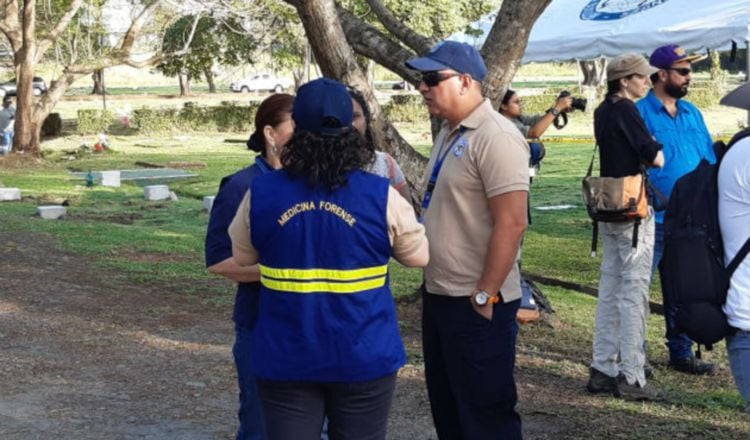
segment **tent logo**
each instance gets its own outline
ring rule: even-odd
[[[669,0],[591,0],[582,10],[580,16],[580,20],[589,20],[600,21],[617,20],[655,7],[667,2]]]

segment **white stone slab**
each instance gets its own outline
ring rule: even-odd
[[[206,211],[210,212],[212,208],[215,198],[215,196],[204,196],[203,201],[203,206]]]
[[[10,201],[21,200],[21,193],[19,188],[0,188],[0,201]]]
[[[49,206],[37,206],[37,212],[40,217],[44,219],[51,220],[58,219],[66,215],[66,206],[51,205]]]
[[[169,199],[172,201],[178,201],[179,199],[175,192],[174,191],[170,191],[169,195]]]
[[[154,201],[159,200],[165,200],[170,198],[170,191],[168,185],[151,185],[144,187],[144,195],[146,200]]]
[[[101,185],[111,187],[121,187],[121,178],[120,171],[101,171]]]

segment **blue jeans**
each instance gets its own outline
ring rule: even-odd
[[[13,145],[13,134],[14,134],[12,130],[6,130],[2,132],[2,138],[0,141],[0,151],[3,154],[8,154],[11,152]]]
[[[251,348],[253,332],[251,327],[236,326],[236,338],[233,350],[240,391],[239,395],[240,407],[238,412],[239,426],[236,440],[264,440],[264,432],[263,417],[251,357]]]
[[[668,296],[664,294],[663,298],[667,345],[670,353],[670,362],[675,362],[684,359],[689,358],[693,356],[692,347],[692,340],[684,333],[678,331],[676,323],[677,308]],[[663,223],[656,223],[655,232],[654,254],[653,259],[652,270],[656,270],[663,255],[664,247],[664,227]]]
[[[746,411],[750,411],[750,332],[746,331],[738,330],[736,334],[727,336],[727,350],[731,369],[738,390],[745,401],[747,406]]]

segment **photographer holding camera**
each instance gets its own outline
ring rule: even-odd
[[[509,89],[505,94],[498,110],[501,114],[512,121],[527,139],[532,139],[541,137],[546,130],[559,116],[565,121],[562,125],[556,124],[557,128],[562,128],[567,121],[566,114],[574,109],[585,110],[586,100],[572,97],[569,92],[565,91],[560,94],[556,100],[555,105],[548,110],[544,114],[531,116],[522,114],[522,104],[520,98],[516,92]]]

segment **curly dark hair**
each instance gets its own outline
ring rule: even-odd
[[[347,184],[349,173],[355,170],[365,168],[374,161],[375,155],[373,145],[357,132],[352,130],[339,136],[320,136],[305,130],[297,129],[283,151],[281,159],[284,171],[291,176],[306,176],[308,184],[312,186],[322,186],[329,189],[335,189]]]

